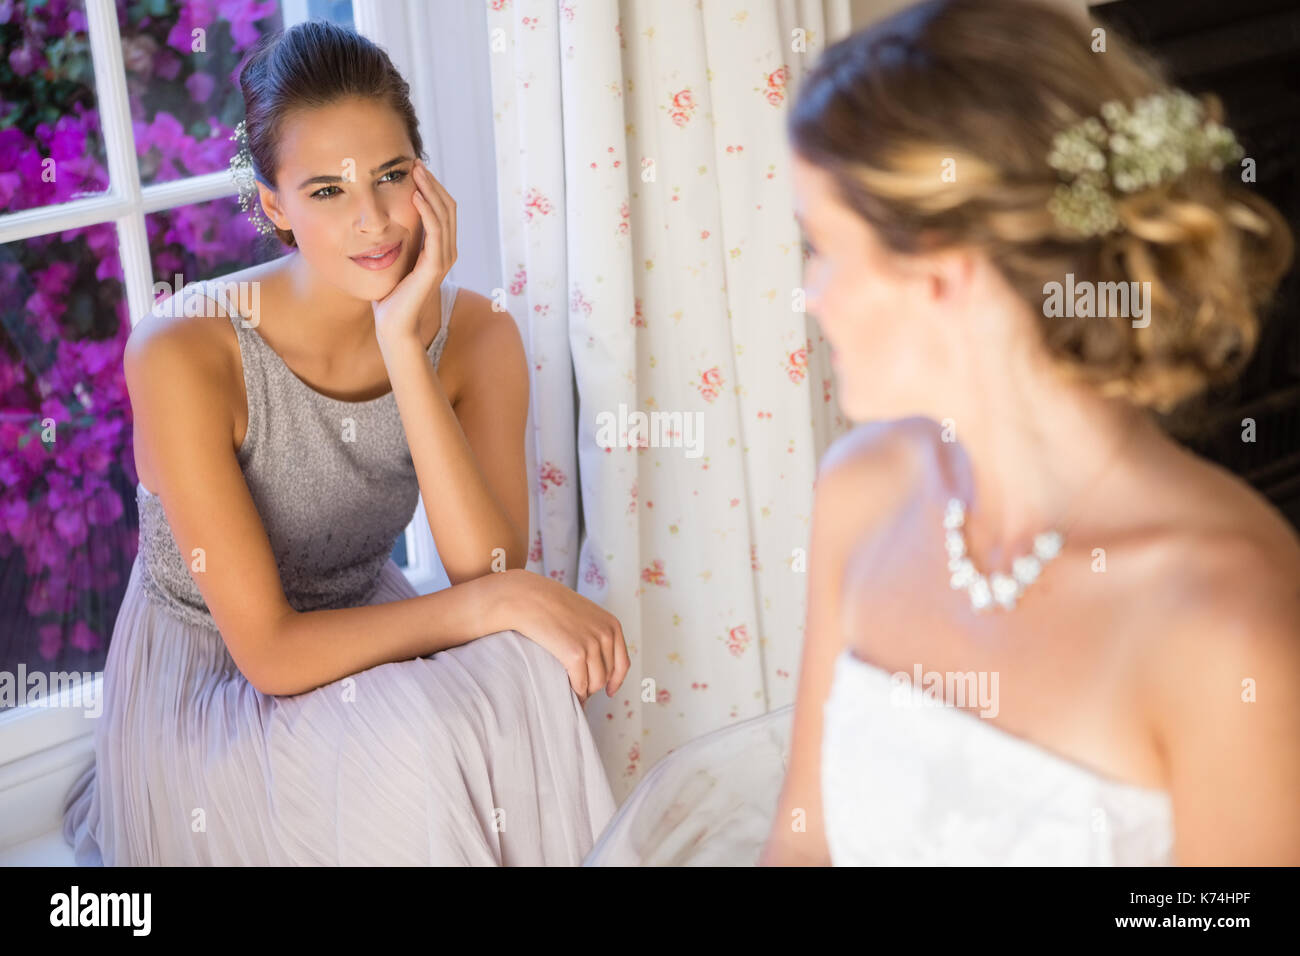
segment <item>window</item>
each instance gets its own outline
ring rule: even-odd
[[[90,675],[100,670],[139,541],[130,409],[120,363],[129,328],[153,305],[153,282],[211,278],[285,252],[269,251],[238,206],[227,166],[236,145],[229,137],[244,113],[236,68],[260,36],[311,17],[353,25],[352,0],[297,0],[215,3],[216,20],[199,22],[206,5],[170,0],[68,0],[64,3],[13,0],[0,27],[6,57],[0,60],[0,288],[0,519],[0,667],[15,695],[0,698],[0,710],[21,709],[27,691],[19,673]],[[407,541],[394,550],[405,559]]]

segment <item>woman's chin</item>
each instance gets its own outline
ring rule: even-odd
[[[365,278],[353,285],[358,297],[370,301],[377,301],[386,297],[397,285],[397,279],[384,276]]]
[[[879,417],[873,404],[864,402],[846,395],[841,389],[838,395],[839,406],[844,416],[851,421],[856,423],[866,421]]]

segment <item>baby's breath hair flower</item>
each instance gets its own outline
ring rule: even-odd
[[[1244,156],[1244,151],[1231,130],[1206,117],[1202,103],[1185,90],[1173,89],[1138,99],[1131,110],[1120,101],[1109,101],[1100,108],[1101,117],[1089,117],[1056,135],[1046,161],[1064,180],[1048,203],[1049,210],[1062,226],[1084,236],[1102,235],[1120,228],[1114,200],[1115,193],[1132,193],[1176,179],[1188,169],[1208,167],[1216,171]]]
[[[251,153],[249,148],[245,121],[241,120],[236,126],[233,133],[229,138],[238,142],[239,148],[229,163],[231,174],[239,190],[239,202],[241,208],[249,217],[257,231],[263,235],[271,235],[275,233],[275,226],[266,216],[257,197],[256,180]]]

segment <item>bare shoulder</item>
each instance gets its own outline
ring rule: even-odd
[[[1300,545],[1286,520],[1248,489],[1237,488],[1222,500],[1202,500],[1203,514],[1188,518],[1183,533],[1166,535],[1161,549],[1159,584],[1148,572],[1142,576],[1162,598],[1141,640],[1143,659],[1137,675],[1153,739],[1163,760],[1175,811],[1178,862],[1188,864],[1261,863],[1294,865],[1300,858],[1300,822],[1295,815],[1295,795],[1300,787],[1300,753],[1294,744],[1300,731],[1300,697],[1293,690],[1300,667]],[[1223,519],[1236,516],[1235,526]]]
[[[1245,651],[1300,653],[1300,542],[1279,514],[1276,525],[1245,521],[1238,527],[1190,528],[1163,544],[1169,576],[1164,603],[1179,627],[1167,629],[1163,646],[1169,656],[1215,659]],[[1291,646],[1290,651],[1284,646],[1266,647],[1271,642]]]
[[[467,383],[490,376],[498,382],[519,380],[527,382],[527,361],[522,338],[517,322],[510,312],[493,308],[493,299],[471,289],[460,287],[451,314],[444,360],[447,373],[452,377],[453,394],[460,395]],[[507,370],[516,374],[506,376]]]
[[[915,492],[927,467],[932,464],[938,433],[937,423],[921,417],[864,423],[837,438],[827,449],[818,465],[816,481],[817,497],[835,509],[837,514],[868,516],[885,514],[902,505],[907,496]]]
[[[235,397],[242,399],[242,377],[237,336],[224,308],[188,287],[155,305],[131,331],[124,350],[123,368],[135,422],[156,421],[163,415],[175,422],[175,427],[188,427],[200,420],[229,430],[233,446]],[[167,450],[152,449],[138,426],[135,453],[138,475],[148,488],[154,488],[154,456]]]
[[[862,424],[836,439],[822,457],[815,480],[810,565],[819,568],[816,576],[829,575],[829,600],[841,601],[842,576],[852,554],[873,548],[888,537],[890,524],[908,514],[911,507],[928,486],[938,432],[936,423],[920,418]]]
[[[1180,526],[1167,528],[1160,541],[1147,550],[1155,572],[1143,577],[1162,582],[1152,590],[1153,608],[1162,625],[1153,630],[1142,672],[1149,685],[1158,688],[1164,714],[1209,717],[1211,699],[1238,703],[1243,681],[1277,680],[1284,674],[1289,685],[1300,672],[1300,538],[1282,514],[1248,484],[1216,466],[1204,462],[1190,483],[1196,498],[1187,502]]]
[[[125,359],[127,366],[150,360],[151,356],[166,356],[156,364],[169,366],[155,371],[170,375],[192,374],[199,371],[223,375],[230,370],[232,352],[237,357],[238,345],[228,315],[220,303],[187,286],[171,296],[156,303],[132,330],[126,344]]]
[[[468,288],[460,287],[457,292],[451,316],[448,343],[448,348],[452,348],[452,338],[457,339],[457,347],[471,351],[518,342],[522,351],[522,341],[516,321],[508,311],[495,309],[491,298]]]
[[[1231,618],[1246,614],[1276,613],[1287,609],[1294,616],[1300,609],[1300,537],[1283,514],[1264,496],[1240,478],[1208,460],[1194,459],[1186,492],[1175,499],[1181,500],[1185,518],[1179,531],[1170,535],[1165,552],[1171,563],[1181,565],[1185,572],[1178,576],[1178,603],[1205,619],[1221,614]]]

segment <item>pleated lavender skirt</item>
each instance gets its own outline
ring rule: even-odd
[[[103,711],[95,729],[95,762],[76,782],[66,798],[63,833],[80,865],[579,865],[617,808],[586,718],[561,664],[540,646],[513,631],[499,632],[426,657],[380,665],[298,696],[279,697],[260,694],[238,671],[217,631],[184,622],[147,597],[136,560],[114,630],[104,673]],[[395,563],[387,563],[372,605],[415,596],[415,591]]]

